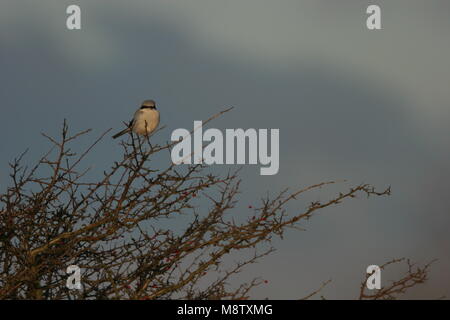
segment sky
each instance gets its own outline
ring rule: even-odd
[[[239,281],[259,275],[270,282],[252,291],[253,298],[295,299],[306,295],[330,278],[333,282],[322,291],[327,298],[344,299],[356,297],[367,266],[404,256],[422,264],[437,258],[427,283],[408,294],[407,298],[436,298],[450,294],[450,232],[450,202],[447,194],[450,175],[450,40],[450,2],[410,0],[385,1],[265,0],[199,0],[59,1],[3,0],[0,4],[0,85],[1,105],[0,130],[0,190],[8,186],[8,162],[29,147],[27,161],[32,162],[50,145],[39,133],[57,135],[65,118],[73,130],[94,129],[91,139],[111,127],[120,128],[144,99],[155,99],[161,112],[161,125],[167,125],[160,138],[164,142],[175,128],[192,128],[193,121],[204,119],[229,106],[235,108],[211,125],[217,128],[278,128],[280,132],[280,170],[276,176],[260,176],[258,166],[245,166],[242,172],[244,194],[240,196],[243,204],[254,203],[268,192],[274,193],[286,187],[297,189],[319,182],[344,179],[348,181],[298,200],[291,208],[304,209],[310,199],[322,200],[353,185],[369,183],[381,189],[392,186],[392,196],[379,198],[359,198],[323,211],[303,226],[307,231],[290,230],[286,238],[275,242],[277,251],[241,275]],[[102,174],[105,163],[121,154],[116,142],[106,140],[95,149],[87,161]],[[381,6],[382,30],[370,31],[366,28],[366,9],[371,3]],[[66,7],[71,4],[80,5],[82,30],[69,31],[66,27]],[[383,283],[400,275],[396,270],[381,277]]]

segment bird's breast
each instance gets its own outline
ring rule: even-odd
[[[159,124],[159,111],[155,110],[140,110],[136,113],[133,126],[133,131],[138,134],[142,135],[149,134],[155,130]]]

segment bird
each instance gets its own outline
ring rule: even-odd
[[[119,132],[112,136],[113,140],[129,132],[133,132],[140,135],[148,135],[155,131],[159,124],[160,120],[160,113],[156,108],[156,104],[154,100],[144,100],[140,108],[136,111],[133,118],[129,123],[126,129]]]

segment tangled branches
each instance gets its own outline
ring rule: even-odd
[[[321,188],[335,182],[320,183],[295,192],[283,191],[273,198],[265,198],[260,205],[253,208],[253,217],[241,222],[235,222],[240,182],[237,171],[220,176],[209,173],[203,165],[177,166],[171,163],[160,169],[155,167],[153,159],[171,148],[171,144],[151,145],[149,139],[134,137],[122,143],[123,157],[104,172],[101,178],[92,181],[88,177],[89,169],[82,168],[87,154],[106,136],[106,132],[84,151],[79,154],[71,150],[74,142],[88,131],[71,135],[65,123],[60,139],[45,136],[54,146],[32,169],[22,166],[23,155],[11,163],[11,185],[0,197],[0,299],[246,299],[251,289],[263,281],[257,278],[232,289],[227,281],[244,268],[272,252],[271,242],[274,236],[282,236],[286,229],[312,217],[318,210],[335,205],[361,194],[381,196],[389,194],[389,189],[379,192],[369,185],[359,185],[326,201],[312,203],[303,210],[288,213],[286,205],[310,190]],[[82,290],[70,290],[66,288],[66,267],[75,264],[82,269]],[[249,251],[245,258],[234,265],[228,265],[225,260],[231,253]]]

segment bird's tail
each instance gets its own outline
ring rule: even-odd
[[[127,128],[123,130],[112,136],[113,139],[115,139],[129,132],[130,132],[131,128]]]

